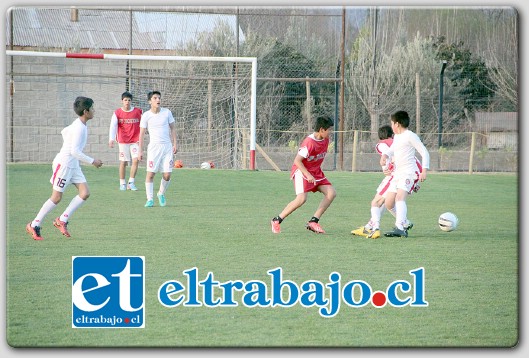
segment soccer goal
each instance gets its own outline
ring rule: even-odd
[[[113,111],[121,106],[121,94],[126,90],[133,94],[133,105],[148,111],[147,92],[158,89],[162,95],[162,106],[170,109],[175,117],[179,150],[175,158],[183,161],[184,167],[198,168],[203,161],[213,161],[217,168],[255,170],[256,86],[256,58],[242,57],[212,57],[63,53],[8,50],[6,68],[8,93],[6,118],[7,136],[7,162],[51,162],[61,144],[60,131],[76,117],[72,108],[74,99],[80,95],[93,98],[95,102],[96,117],[89,123],[89,146],[85,151],[109,164],[118,164],[116,150],[108,147],[108,129]]]

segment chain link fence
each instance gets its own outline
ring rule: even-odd
[[[378,156],[374,151],[378,126],[389,123],[389,114],[397,110],[407,110],[412,118],[410,129],[418,133],[431,153],[431,170],[473,172],[516,172],[518,168],[518,149],[517,104],[500,96],[473,94],[472,101],[487,104],[473,107],[450,80],[456,72],[447,67],[442,119],[440,124],[439,72],[415,72],[418,80],[400,93],[377,93],[366,97],[358,93],[358,84],[369,83],[377,78],[376,73],[367,72],[363,75],[353,71],[359,60],[355,55],[360,39],[372,39],[374,71],[391,41],[413,40],[401,26],[393,30],[394,22],[382,20],[393,16],[392,8],[379,13],[375,8],[347,7],[307,7],[303,8],[233,7],[56,7],[12,7],[6,15],[6,49],[40,51],[193,56],[244,56],[257,58],[257,146],[256,167],[260,170],[289,170],[299,144],[312,130],[312,122],[317,115],[326,114],[335,118],[334,136],[325,164],[326,170],[378,171]],[[77,61],[78,73],[94,77],[90,86],[76,88],[74,94],[68,85],[51,85],[48,77],[38,82],[20,80],[20,72],[38,77],[43,68],[36,63],[17,70],[9,57],[6,64],[8,161],[25,161],[27,157],[16,155],[21,147],[13,133],[22,132],[27,128],[38,128],[35,141],[50,141],[44,134],[58,132],[71,116],[69,108],[72,101],[57,105],[57,99],[80,95],[97,97],[101,106],[95,128],[101,146],[92,148],[106,153],[108,163],[117,165],[117,159],[103,141],[113,110],[120,106],[120,95],[123,91],[142,87],[127,67],[112,75],[122,76],[126,80],[112,81],[108,75],[92,73],[87,62]],[[453,39],[469,39],[474,31],[463,22],[451,30]],[[466,83],[482,81],[483,73],[475,70]],[[475,10],[466,16],[483,16]],[[167,101],[164,105],[172,106],[179,101]],[[31,160],[50,161],[47,156]],[[200,119],[188,118],[191,122],[198,123]],[[480,118],[481,111],[491,115]],[[51,106],[63,107],[62,112]],[[236,169],[247,168],[245,163]],[[50,120],[48,116],[61,116]],[[34,99],[36,89],[40,94]],[[114,86],[105,86],[110,81]]]

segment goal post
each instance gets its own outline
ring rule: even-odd
[[[74,98],[80,95],[94,98],[96,111],[95,122],[90,124],[90,134],[96,137],[89,141],[90,147],[87,151],[112,163],[117,163],[117,153],[108,147],[108,128],[113,111],[121,106],[121,92],[128,91],[133,94],[133,105],[148,111],[147,93],[153,89],[162,92],[162,106],[170,109],[175,117],[179,150],[176,157],[184,162],[184,167],[199,167],[202,161],[213,161],[218,168],[255,170],[256,130],[256,89],[257,59],[252,57],[222,57],[69,53],[7,50],[6,54],[11,60],[6,63],[6,85],[9,89],[8,112],[8,161],[49,162],[60,148],[54,147],[52,136],[56,136],[75,116],[71,107]]]

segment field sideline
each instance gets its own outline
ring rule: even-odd
[[[307,203],[284,221],[281,235],[271,234],[270,221],[294,196],[288,172],[175,169],[167,195],[167,207],[145,208],[144,168],[139,169],[137,179],[138,192],[118,191],[117,167],[83,167],[92,196],[73,216],[69,225],[71,240],[61,236],[52,223],[76,193],[75,187],[68,188],[61,203],[45,220],[42,233],[44,242],[33,241],[23,230],[51,193],[49,164],[7,164],[7,181],[7,256],[7,343],[15,347],[511,347],[517,343],[519,332],[519,293],[518,178],[516,174],[451,174],[429,173],[418,194],[413,194],[408,201],[408,216],[415,224],[408,238],[384,238],[372,240],[351,236],[350,231],[368,221],[370,201],[382,176],[376,173],[326,172],[336,189],[337,197],[320,222],[327,235],[316,235],[303,227],[317,207],[322,194],[310,194]],[[411,280],[410,271],[424,266],[427,307],[350,307],[343,304],[335,318],[323,318],[316,308],[297,305],[289,308],[255,307],[164,307],[158,302],[157,291],[163,282],[174,279],[185,280],[182,271],[197,266],[201,280],[212,271],[217,281],[238,280],[270,280],[267,271],[281,266],[284,278],[299,283],[310,279],[328,283],[330,272],[340,272],[343,281],[364,280],[378,291],[397,279]],[[146,265],[145,329],[72,329],[71,256],[144,256]],[[456,232],[444,233],[437,226],[438,215],[446,211],[457,213],[461,224]],[[393,217],[386,213],[382,222],[382,231],[392,229]],[[155,192],[159,186],[160,175],[155,176]]]

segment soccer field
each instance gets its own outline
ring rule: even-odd
[[[408,238],[381,238],[374,240],[353,236],[349,232],[368,221],[370,201],[381,178],[381,173],[326,172],[337,191],[337,197],[320,222],[328,234],[318,235],[306,230],[304,225],[314,212],[322,194],[310,194],[306,203],[283,222],[281,235],[271,233],[270,222],[294,196],[288,172],[174,169],[165,207],[145,208],[144,168],[140,168],[137,178],[138,192],[119,192],[117,167],[83,167],[91,192],[90,200],[71,217],[69,228],[72,238],[64,238],[52,224],[76,193],[75,187],[68,188],[59,206],[47,217],[42,230],[43,241],[33,241],[24,229],[51,193],[49,165],[7,164],[7,281],[7,342],[14,347],[428,347],[510,347],[517,343],[519,332],[519,301],[518,177],[513,174],[445,174],[429,173],[419,192],[408,198],[408,215],[415,225]],[[287,307],[250,307],[240,304],[235,307],[166,307],[159,302],[158,291],[163,283],[170,280],[187,281],[183,271],[196,267],[200,281],[211,271],[218,282],[259,280],[270,285],[269,271],[281,267],[284,279],[300,284],[308,280],[329,283],[331,272],[341,273],[342,285],[353,280],[365,281],[375,290],[383,290],[396,280],[414,281],[410,271],[424,267],[424,296],[428,306],[376,307],[372,303],[357,308],[342,302],[336,316],[324,317],[317,306],[308,307],[298,304]],[[72,256],[143,256],[145,260],[145,327],[137,329],[72,329]],[[460,220],[458,229],[450,233],[442,232],[437,225],[438,216],[445,211],[455,212]],[[386,212],[382,221],[382,231],[392,229],[393,217]],[[235,292],[235,301],[241,302],[244,292]],[[155,192],[161,177],[159,173],[155,178]]]

